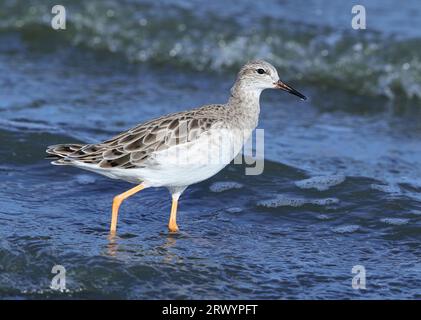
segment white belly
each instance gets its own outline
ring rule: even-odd
[[[157,152],[152,156],[150,161],[151,165],[145,168],[134,169],[141,178],[146,183],[151,186],[185,186],[205,180],[217,173],[230,163],[242,148],[244,141],[244,134],[233,130],[219,129],[215,129],[203,134],[195,141],[171,147],[169,149]]]

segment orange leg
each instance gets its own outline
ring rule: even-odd
[[[112,207],[112,215],[110,233],[115,235],[116,231],[118,214],[120,205],[125,199],[138,192],[145,188],[146,187],[142,184],[139,185],[129,190],[114,197]]]
[[[174,195],[172,199],[172,204],[168,228],[170,232],[176,232],[178,231],[178,227],[176,222],[176,218],[178,203],[178,197],[174,197]]]

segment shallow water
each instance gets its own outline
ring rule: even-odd
[[[267,2],[265,7],[248,0],[234,6],[219,2],[204,8],[195,2],[148,2],[126,1],[119,7],[115,1],[72,1],[69,29],[59,34],[50,30],[41,13],[46,13],[45,1],[30,1],[31,6],[22,6],[13,1],[4,1],[0,6],[0,177],[0,297],[5,298],[197,298],[252,298],[256,299],[321,298],[421,298],[421,175],[420,76],[421,46],[420,3],[409,0],[401,11],[394,10],[392,1],[365,1],[369,12],[382,12],[369,21],[369,29],[361,34],[349,29],[350,8],[328,1],[309,1],[297,14],[294,2]],[[259,127],[265,130],[265,169],[261,176],[245,176],[245,166],[232,164],[210,180],[191,186],[181,198],[178,220],[182,232],[170,236],[166,231],[171,199],[165,189],[142,191],[124,203],[121,210],[117,238],[108,239],[111,199],[131,186],[73,168],[53,167],[44,159],[45,146],[56,143],[100,141],[133,125],[156,116],[212,102],[225,102],[237,67],[253,55],[268,58],[281,68],[282,77],[311,98],[306,104],[280,92],[265,92],[261,98],[262,111]],[[56,264],[65,266],[67,291],[59,292],[50,289],[51,269]],[[353,290],[351,268],[363,264],[367,273],[367,290]]]

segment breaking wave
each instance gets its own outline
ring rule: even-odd
[[[53,33],[50,25],[51,17],[50,8],[41,0],[27,1],[23,4],[7,0],[0,3],[0,32],[19,32],[24,40],[50,43],[52,39],[69,43],[73,46],[124,56],[131,63],[147,62],[151,64],[162,64],[202,71],[225,72],[235,70],[247,60],[258,57],[270,60],[279,68],[282,77],[322,88],[332,88],[374,97],[380,96],[393,100],[397,98],[412,99],[418,102],[421,98],[421,38],[402,39],[376,32],[353,33],[349,30],[337,30],[330,27],[293,22],[285,18],[260,14],[252,17],[253,23],[241,17],[227,16],[215,10],[206,11],[198,10],[197,5],[181,2],[156,4],[152,1],[139,2],[135,1],[62,1],[67,9],[67,30]]]

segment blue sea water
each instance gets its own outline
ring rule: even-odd
[[[351,4],[340,1],[244,1],[232,3],[217,1],[205,4],[198,1],[61,1],[68,11],[67,30],[55,32],[50,26],[52,1],[4,1],[0,5],[0,297],[4,299],[91,298],[154,299],[421,299],[421,18],[421,4],[414,0],[397,6],[395,1],[360,1],[367,9],[367,30],[358,31],[351,29]],[[244,62],[255,57],[266,58],[278,67],[281,78],[311,98],[305,103],[280,92],[263,92],[259,128],[265,129],[265,167],[262,175],[246,176],[244,165],[232,164],[214,177],[187,189],[180,201],[178,220],[180,234],[168,234],[166,228],[170,207],[170,197],[166,189],[144,190],[122,204],[117,237],[110,240],[108,234],[112,197],[132,186],[73,168],[52,166],[44,159],[46,145],[70,142],[97,142],[153,117],[206,104],[225,102],[237,71]],[[50,288],[54,264],[66,267],[66,290],[61,293]],[[352,268],[358,264],[366,268],[366,290],[352,289]]]

